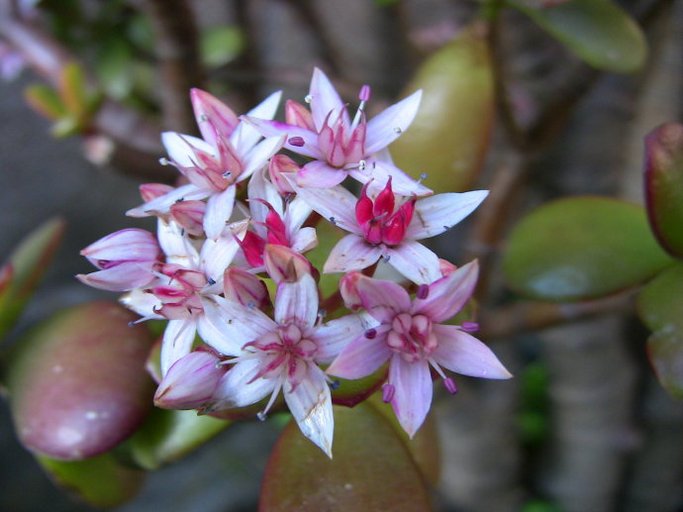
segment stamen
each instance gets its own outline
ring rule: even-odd
[[[226,171],[221,175],[225,178],[227,178],[231,176],[232,172],[230,171]]]
[[[335,217],[334,218],[333,216],[329,218],[329,221],[331,224],[336,226],[336,222]]]
[[[445,387],[450,394],[456,394],[458,390],[456,385],[453,379],[451,378],[447,378],[443,380],[443,382]]]
[[[159,157],[159,164],[163,166],[167,166],[170,165],[170,161],[166,158],[165,157],[161,157],[160,159]]]
[[[417,287],[416,297],[423,300],[427,298],[429,294],[430,288],[429,290],[429,285],[425,284],[422,284]]]
[[[479,324],[476,322],[474,322],[467,321],[462,323],[460,327],[462,331],[469,333],[474,333],[478,331],[479,329]]]
[[[305,103],[310,104],[312,101],[312,96],[309,94],[310,95],[306,95],[304,98]]]
[[[261,411],[259,411],[256,416],[258,420],[263,422],[264,421],[267,419],[267,416],[265,412]]]
[[[388,403],[392,401],[395,393],[395,387],[392,385],[387,383],[382,386],[382,400],[386,403]]]
[[[422,172],[419,176],[418,184],[419,183],[423,182],[422,181],[427,179],[428,175],[426,172]]]
[[[214,285],[215,285],[217,281],[210,277],[209,277],[207,281],[209,285],[213,286]]]
[[[202,114],[201,116],[200,114],[200,121],[204,122],[208,120],[208,116],[206,114]]]
[[[302,147],[306,144],[303,138],[299,136],[295,136],[288,139],[288,143],[293,146],[298,147]]]
[[[333,391],[337,390],[340,386],[341,384],[339,380],[331,380],[333,381],[329,381],[328,384],[329,388]]]
[[[261,421],[265,421],[268,412],[274,403],[276,398],[279,394],[280,390],[282,386],[281,380],[275,387],[267,404],[265,408],[261,411],[257,413],[257,418]]]
[[[363,103],[369,101],[371,94],[371,89],[369,85],[366,84],[361,87],[358,99]]]

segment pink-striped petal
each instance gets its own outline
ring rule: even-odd
[[[82,250],[80,254],[86,257],[93,265],[103,268],[102,261],[108,262],[125,261],[146,262],[155,260],[160,254],[160,249],[155,236],[151,233],[145,230],[134,228],[130,228],[117,231],[102,238]]]
[[[219,307],[218,313],[223,320],[222,323],[224,331],[226,337],[230,338],[231,342],[241,347],[250,342],[255,340],[264,334],[277,329],[277,324],[266,315],[255,307],[248,307],[228,300],[219,296],[211,297]],[[211,345],[211,340],[204,340]],[[219,347],[213,347],[219,350]]]
[[[143,263],[133,262],[131,263],[123,263],[107,269],[94,272],[87,274],[79,274],[75,277],[85,284],[100,289],[110,291],[128,291],[143,287],[151,283],[156,278],[152,273],[153,262]]]
[[[374,318],[383,323],[390,322],[396,314],[409,311],[411,303],[410,297],[405,289],[397,283],[390,281],[371,278],[357,273],[345,278],[342,289],[342,293],[347,296],[350,292],[356,296],[362,305]]]
[[[388,263],[400,273],[411,281],[417,284],[428,284],[433,282],[441,277],[439,260],[436,254],[418,242],[408,240],[404,240],[399,246],[386,248],[386,256],[388,256]]]
[[[349,272],[355,270],[361,270],[370,266],[377,262],[382,255],[382,247],[368,244],[364,239],[355,234],[349,234],[342,238],[333,248],[324,265],[323,272],[326,273]]]
[[[314,123],[317,131],[320,132],[329,113],[334,111],[333,118],[337,112],[342,112],[344,125],[349,127],[349,121],[345,106],[336,90],[326,75],[319,68],[315,68],[313,72],[309,93],[310,107]]]
[[[220,380],[227,370],[227,366],[218,366],[219,360],[216,355],[208,351],[196,350],[181,358],[172,365],[166,375],[160,383],[154,397],[154,402],[157,407],[172,409],[193,409],[200,408],[210,400]]]
[[[274,318],[277,323],[281,325],[294,321],[300,325],[311,327],[315,324],[318,314],[318,307],[319,301],[317,288],[314,278],[309,274],[305,274],[300,276],[299,280],[294,282],[281,281],[278,285],[275,302]]]
[[[145,319],[165,319],[156,312],[162,307],[161,301],[152,293],[144,291],[141,289],[136,289],[125,294],[119,298],[119,302],[127,308],[133,311]]]
[[[300,229],[301,227],[311,214],[312,209],[308,203],[299,197],[296,197],[288,203],[285,213],[284,220],[290,231],[290,233]]]
[[[208,154],[216,158],[217,151],[214,145],[194,136],[169,131],[161,133],[161,140],[171,160],[182,167],[192,167],[197,165],[197,158],[195,152],[197,150]]]
[[[308,337],[318,345],[318,349],[315,355],[316,362],[325,364],[329,363],[340,353],[343,348],[365,331],[365,327],[361,321],[360,315],[348,315],[341,318],[332,320],[318,327],[315,332]]]
[[[243,344],[230,335],[225,318],[221,309],[213,300],[207,299],[202,299],[202,305],[205,313],[197,318],[197,330],[199,335],[205,343],[217,350],[220,354],[231,356],[237,356],[241,353],[241,349]]]
[[[212,195],[208,200],[204,216],[203,225],[207,238],[211,239],[215,239],[219,237],[225,228],[232,214],[235,201],[235,186],[228,186],[225,190],[217,194]]]
[[[392,352],[385,344],[386,332],[382,333],[378,333],[375,338],[369,339],[363,335],[356,338],[346,345],[339,355],[326,370],[328,374],[347,379],[359,379],[371,374],[378,370],[391,356]]]
[[[261,364],[258,358],[241,360],[233,366],[228,371],[219,382],[213,396],[215,402],[210,410],[218,410],[252,405],[270,394],[275,389],[276,379],[257,378],[250,382],[258,373]]]
[[[233,132],[239,121],[235,113],[227,105],[211,94],[200,89],[194,88],[190,90],[190,96],[197,124],[204,139],[209,143],[214,146],[216,145],[216,137],[221,137],[226,138]]]
[[[212,192],[207,189],[200,189],[193,184],[187,184],[174,189],[170,192],[156,198],[137,207],[131,209],[126,212],[127,216],[138,218],[156,215],[164,215],[169,212],[171,205],[183,200],[200,200],[205,198]]]
[[[433,331],[438,340],[438,348],[431,354],[431,358],[441,366],[457,373],[470,376],[492,379],[508,379],[512,376],[488,347],[478,339],[460,330],[457,326],[437,324],[433,326]]]
[[[254,126],[242,120],[238,125],[230,137],[230,143],[236,150],[238,154],[244,154],[255,145],[262,136],[260,132]],[[247,111],[246,116],[267,120],[272,120],[277,110],[282,95],[282,91],[277,91],[268,96],[265,100],[248,112]]]
[[[296,176],[296,182],[300,187],[315,188],[330,188],[340,184],[347,176],[347,171],[339,168],[332,167],[324,161],[320,160],[316,160],[305,164]]]
[[[162,376],[165,376],[171,366],[182,357],[190,353],[195,336],[196,330],[196,321],[192,318],[187,319],[169,320],[163,335],[161,350],[161,366]]]
[[[412,314],[422,314],[428,316],[433,322],[440,323],[450,319],[458,313],[471,297],[477,282],[478,274],[478,264],[475,260],[455,270],[448,275],[437,280],[428,286],[428,293],[424,299],[416,298],[413,303]]]
[[[367,154],[372,154],[386,147],[399,137],[403,131],[407,129],[413,121],[418,110],[422,95],[422,91],[418,90],[406,98],[391,106],[370,120],[367,125],[367,129],[365,145]]]
[[[331,458],[332,445],[334,426],[333,411],[330,391],[324,373],[315,364],[308,364],[307,374],[297,386],[291,389],[289,382],[285,383],[284,398],[303,435],[309,439]]]
[[[311,227],[305,227],[295,233],[291,240],[291,248],[298,253],[303,253],[315,248],[318,244],[317,234],[315,228]]]
[[[413,362],[406,362],[400,354],[394,354],[390,363],[388,383],[394,387],[394,393],[391,403],[398,420],[402,427],[408,434],[411,439],[423,423],[430,408],[433,392],[432,381],[428,362],[424,360]]]
[[[161,247],[166,256],[166,262],[181,265],[187,268],[197,268],[200,260],[198,252],[184,233],[182,227],[173,221],[167,222],[159,218],[157,224],[157,236]]]
[[[355,215],[356,197],[350,192],[342,187],[338,186],[333,188],[324,189],[320,188],[296,188],[297,195],[303,199],[311,208],[327,220],[337,226],[352,233],[361,234],[361,230],[357,223]]]
[[[478,207],[481,202],[487,197],[488,191],[481,190],[462,193],[444,193],[421,199],[416,202],[414,215],[407,229],[405,236],[410,239],[418,240],[435,236],[444,232],[456,225]]]

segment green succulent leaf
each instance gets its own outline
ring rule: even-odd
[[[636,285],[650,278],[673,262],[659,246],[649,228],[644,210],[639,206],[608,198],[592,197],[574,197],[558,200],[544,205],[523,218],[511,233],[503,261],[504,274],[510,286],[522,295],[537,299],[555,301],[572,301],[605,296]]]
[[[422,101],[417,115],[411,126],[389,149],[398,166],[417,177],[422,172],[427,174],[426,185],[438,192],[467,190],[475,179],[482,165],[490,140],[494,110],[494,86],[491,59],[484,32],[478,24],[464,31],[461,35],[426,59],[420,67],[406,89],[406,94],[423,89]]]
[[[652,331],[657,331],[663,329],[677,329],[683,332],[683,263],[677,263],[659,274],[647,284],[639,294],[637,306],[639,315],[644,324]]]
[[[219,67],[229,63],[241,54],[244,48],[244,39],[243,34],[239,27],[233,26],[220,26],[204,30],[201,35],[200,46],[200,51],[202,60],[206,66],[213,67]]]
[[[96,507],[113,507],[124,503],[130,499],[136,494],[144,479],[144,473],[121,465],[111,454],[107,453],[100,456],[79,461],[66,461],[54,459],[41,455],[37,456],[37,460],[46,472],[57,484],[84,501]]]
[[[612,0],[572,0],[553,5],[536,6],[526,0],[508,0],[509,4],[526,14],[547,32],[566,46],[570,51],[593,67],[604,70],[621,73],[628,73],[636,71],[642,67],[647,56],[647,45],[643,32],[634,20]]]
[[[34,84],[27,87],[24,91],[24,96],[29,105],[40,114],[51,120],[55,120],[67,115],[68,111],[57,92],[49,86],[42,84]]]
[[[363,403],[354,408],[334,407],[335,425],[334,458],[330,459],[301,434],[296,423],[292,422],[285,428],[272,453],[266,469],[260,499],[259,510],[271,512],[303,512],[327,510],[385,510],[395,512],[418,512],[431,510],[428,493],[418,469],[404,443],[382,414],[369,404]]]
[[[663,247],[671,254],[677,257],[683,257],[683,125],[678,123],[667,123],[658,127],[648,134],[645,140],[645,188],[647,207],[650,223],[656,237]]]
[[[10,256],[0,273],[3,277],[0,277],[0,337],[7,333],[15,324],[52,259],[62,239],[65,228],[65,223],[62,219],[56,218],[48,221],[25,237]]]
[[[683,333],[680,329],[666,328],[653,333],[648,340],[648,350],[652,364],[659,380],[662,385],[674,398],[683,399]]]

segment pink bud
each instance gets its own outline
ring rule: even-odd
[[[264,261],[268,275],[277,283],[284,282],[297,282],[302,275],[312,273],[311,265],[305,257],[284,245],[267,244],[264,251]]]
[[[204,234],[203,224],[203,220],[207,204],[203,201],[193,200],[187,200],[174,203],[170,208],[170,212],[172,219],[176,221],[182,228],[190,234],[196,236],[200,236]]]
[[[172,186],[164,184],[158,183],[147,183],[139,186],[139,192],[143,201],[148,202],[153,200],[174,190]]]
[[[451,274],[456,271],[458,267],[452,263],[444,259],[439,258],[439,269],[443,277],[447,276]]]
[[[190,91],[191,100],[197,124],[204,139],[211,144],[215,145],[216,140],[221,138],[228,139],[238,124],[239,120],[235,113],[226,105],[217,98],[205,91],[195,88]]]
[[[235,267],[229,267],[224,274],[224,291],[226,299],[236,302],[246,306],[251,305],[256,305],[259,309],[263,309],[271,305],[271,303],[267,288],[263,281],[253,274],[245,270]]]
[[[285,104],[285,119],[288,124],[307,129],[312,131],[316,131],[312,116],[307,107],[293,100],[287,100]]]
[[[353,271],[343,276],[339,283],[340,291],[346,307],[354,311],[362,308],[362,302],[357,287],[358,281],[365,278],[361,272]]]
[[[227,372],[227,367],[219,364],[220,360],[214,353],[202,350],[196,350],[181,358],[172,365],[158,387],[154,397],[155,406],[168,409],[195,409],[200,408],[210,400],[220,379]]]
[[[285,155],[278,154],[271,158],[268,168],[268,171],[271,182],[275,185],[278,191],[281,195],[292,194],[294,190],[289,182],[288,177],[293,178],[295,177],[300,168],[292,159]]]

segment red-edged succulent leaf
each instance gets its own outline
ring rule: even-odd
[[[645,140],[645,190],[647,207],[650,223],[656,237],[663,247],[671,254],[677,257],[683,257],[683,125],[676,123],[667,123],[660,126],[649,133]]]
[[[438,192],[467,190],[475,179],[482,165],[489,143],[493,124],[494,104],[494,83],[490,55],[484,31],[477,25],[464,31],[460,36],[426,59],[419,69],[407,88],[408,93],[422,88],[424,92],[417,115],[410,128],[390,146],[390,151],[398,166],[416,177],[422,172],[429,174],[424,184]]]
[[[272,453],[266,469],[258,510],[272,512],[338,510],[343,511],[379,510],[397,512],[415,512],[431,510],[428,493],[421,476],[409,452],[395,430],[377,410],[368,404],[362,404],[352,409],[335,406],[335,433],[333,450],[334,458],[330,459],[302,435],[294,421],[286,427]]]
[[[62,219],[53,219],[46,222],[23,239],[13,252],[0,273],[0,337],[11,329],[20,315],[55,253],[64,234],[65,224]]]
[[[651,362],[659,380],[663,387],[674,397],[679,399],[683,399],[683,332],[679,329],[663,329],[652,334],[648,341],[648,350]]]
[[[230,425],[228,421],[204,415],[197,415],[196,411],[186,410],[168,410],[154,409],[137,432],[125,443],[125,447],[133,460],[141,467],[148,470],[153,470],[181,458],[211,439]]]
[[[574,197],[555,201],[538,208],[521,220],[511,233],[503,262],[503,269],[509,285],[520,294],[534,298],[553,301],[572,301],[604,296],[636,285],[648,279],[673,262],[658,245],[649,228],[644,209],[636,205],[608,198],[592,197]]]
[[[357,380],[349,380],[338,378],[333,378],[339,385],[332,392],[332,400],[334,404],[352,407],[364,401],[379,389],[379,388],[386,379],[388,370],[386,365],[385,365],[372,374]]]
[[[96,507],[113,507],[124,503],[133,497],[141,486],[145,476],[143,472],[121,465],[112,454],[104,454],[97,457],[76,461],[66,461],[54,459],[43,456],[37,456],[38,461],[54,482],[80,499]]]
[[[528,0],[510,0],[509,4],[515,7],[530,17],[542,28],[562,43],[574,54],[595,68],[616,72],[627,73],[640,69],[644,63],[647,55],[647,45],[643,32],[634,20],[612,0],[573,0],[565,2],[542,2],[538,5]]]
[[[64,310],[41,324],[16,345],[8,360],[7,381],[12,411],[18,437],[27,448],[53,458],[69,460],[85,459],[108,451],[130,435],[142,422],[152,404],[153,384],[143,366],[153,341],[143,325],[128,326],[137,317],[116,304],[105,302],[93,302]]]

